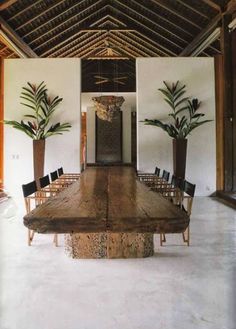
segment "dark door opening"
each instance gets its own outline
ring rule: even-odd
[[[99,119],[96,114],[96,163],[101,164],[117,164],[122,163],[122,113],[123,112],[119,111],[111,122]]]

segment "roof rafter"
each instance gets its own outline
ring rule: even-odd
[[[108,14],[109,15],[106,15],[100,19],[99,19],[93,23],[89,25],[91,26],[89,27],[92,27],[99,24],[100,22],[107,18],[111,18],[109,19],[113,20],[119,24],[125,27],[128,26],[122,22],[118,19],[114,17],[113,16]]]
[[[161,7],[165,9],[181,19],[200,30],[201,28],[195,23],[191,20],[187,18],[182,15],[176,10],[168,5],[164,0],[149,0],[151,1],[156,4],[156,5]]]
[[[186,40],[176,34],[175,34],[169,30],[154,21],[152,21],[149,17],[139,14],[141,17],[145,18],[145,20],[150,22],[152,24],[156,25],[159,29],[163,30],[167,33],[175,37],[175,38],[180,40],[180,41],[185,43],[186,45],[188,42]],[[147,11],[151,14],[155,15],[155,13],[150,10],[146,7],[142,6],[143,5],[138,4],[140,8],[141,8]],[[130,7],[129,7],[132,12],[136,11]],[[177,46],[176,43],[175,44],[174,42],[175,46]]]
[[[118,36],[124,40],[124,41],[133,43],[134,44],[139,48],[143,48],[147,51],[148,51],[150,56],[152,57],[153,56],[158,56],[160,55],[156,53],[149,49],[148,45],[146,43],[146,46],[142,45],[141,43],[136,41],[131,37],[129,37],[133,35],[131,34],[130,36],[124,35],[126,34],[122,34],[119,32],[114,33],[119,35]]]
[[[111,8],[118,12],[120,13],[118,14],[125,16],[128,20],[133,22],[139,26],[142,26],[142,28],[147,30],[153,34],[157,35],[162,38],[163,38],[162,36],[155,31],[148,27],[142,23],[133,18],[116,8]],[[159,47],[164,51],[170,54],[175,55],[176,55],[176,54],[168,49],[164,46],[160,44],[159,43]]]
[[[151,14],[160,19],[167,22],[169,24],[170,24],[183,33],[188,34],[190,36],[194,35],[188,31],[187,31],[180,26],[176,24],[175,24],[169,20],[168,20],[163,16],[152,10],[147,7],[149,6],[144,6],[135,0],[130,0],[134,3],[139,7],[147,11]],[[174,33],[169,31],[169,30],[165,28],[165,30],[169,33],[173,34]],[[156,23],[159,27],[164,28],[164,27]],[[145,16],[145,19],[149,19],[149,18]],[[182,40],[184,40],[183,38]],[[153,22],[154,24],[154,21]]]
[[[57,33],[56,37],[58,38],[61,35],[65,33],[69,30],[79,25],[90,18],[96,14],[97,13],[93,13],[88,16],[87,16],[81,20],[76,22],[76,23],[70,26],[62,31]],[[37,47],[33,48],[34,50],[42,48],[42,46],[46,44],[55,39],[55,36],[52,36],[52,37],[41,43]],[[98,11],[102,11],[106,9],[106,5],[105,7],[103,7]],[[45,35],[49,33],[47,32],[43,34]],[[104,0],[98,0],[99,2]],[[28,43],[31,44],[31,43],[32,42]]]
[[[159,37],[163,39],[167,42],[170,43],[176,47],[181,49],[182,47],[177,44],[168,38],[167,38],[158,32],[150,28],[146,25],[145,26],[145,27],[151,30],[156,33]],[[116,0],[116,3],[118,3],[125,8],[129,10],[129,11],[134,13],[142,17],[143,19],[144,17],[144,16],[134,10],[130,7],[129,7],[126,5],[122,3],[118,0]],[[153,24],[158,25],[159,29],[160,27],[160,26],[154,22],[149,19],[149,18],[145,16],[145,20],[146,20],[152,23]],[[128,16],[133,19],[134,19],[134,18],[130,16],[130,13]],[[187,43],[186,40],[185,43]]]
[[[21,15],[26,12],[26,11],[30,9],[42,1],[44,0],[38,0],[36,1],[30,5],[21,10],[16,13],[17,14],[11,15],[11,16],[8,21],[12,21],[13,20],[17,17]]]
[[[2,0],[0,4],[0,11],[7,9],[8,7],[14,4],[17,0]]]
[[[0,17],[0,27],[2,30],[13,43],[24,53],[29,57],[38,57],[34,51],[21,39],[2,17]]]
[[[215,3],[214,1],[210,0],[200,0],[212,8],[221,13],[221,11],[222,11],[220,6]]]
[[[188,4],[182,0],[176,0],[176,1],[185,7],[199,15],[207,19],[209,19],[209,17],[200,11],[195,8],[191,5]]]
[[[180,56],[186,56],[190,55],[193,50],[200,44],[201,44],[206,37],[210,34],[217,25],[219,21],[220,21],[222,17],[221,13],[218,14],[218,15],[214,17],[214,18],[207,26],[207,27],[202,30],[194,39],[179,55]]]
[[[93,41],[97,41],[101,39],[103,40],[106,35],[106,32],[103,32],[102,36],[100,32],[98,32],[87,38],[81,42],[78,40],[76,45],[72,47],[70,47],[70,44],[68,45],[66,45],[66,49],[69,46],[69,49],[67,49],[66,50],[59,55],[63,57],[67,56],[67,54],[74,50],[78,50],[86,48],[88,48]]]
[[[37,38],[33,39],[28,43],[31,44],[35,43],[35,42],[43,37],[49,33],[51,33],[62,26],[66,23],[70,21],[72,19],[78,16],[78,12],[71,17],[70,17],[59,24],[48,30],[43,34],[39,35]],[[99,5],[98,4],[103,2],[105,0],[98,0],[90,6],[81,11],[80,14],[82,14],[95,6]],[[94,13],[93,13],[84,18],[81,22],[85,20],[88,17],[92,15],[94,15]],[[33,32],[32,30],[31,32],[26,35],[24,35],[24,38]],[[75,24],[71,26],[74,26],[78,24],[78,22]],[[46,21],[44,25],[48,23]],[[41,28],[41,26],[37,27],[40,28]],[[61,15],[60,13],[59,17]]]
[[[146,52],[142,50],[141,49],[134,45],[129,43],[129,44],[127,47],[127,42],[121,38],[121,37],[114,34],[110,36],[111,38],[111,40],[115,40],[119,42],[121,42],[122,46],[122,49],[134,50],[133,51],[137,52],[137,54],[140,54],[145,57],[149,57],[151,55]]]
[[[61,4],[65,2],[65,0],[62,0],[57,3],[47,7],[47,9],[40,13],[35,16],[31,17],[31,19],[16,27],[15,30],[18,31],[27,25],[44,15],[53,9],[57,7]],[[38,29],[42,27],[45,24],[42,24],[35,29],[31,29],[30,32],[22,36],[25,37],[30,34],[34,32]],[[52,21],[54,18],[50,20]]]

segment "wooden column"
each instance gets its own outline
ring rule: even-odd
[[[233,152],[234,150],[233,157],[233,190],[236,191],[236,30],[235,30],[231,33],[232,49],[232,101],[233,121]]]
[[[234,154],[233,145],[233,118],[232,95],[232,70],[231,72],[232,64],[231,36],[229,32],[228,25],[231,21],[231,15],[224,15],[222,19],[221,45],[223,57],[223,65],[224,87],[223,91],[224,95],[224,191],[233,191],[233,174],[234,170],[233,165],[233,152]]]
[[[0,122],[0,188],[2,188],[3,184],[3,154],[4,142],[4,138],[3,123]],[[4,73],[3,58],[0,58],[0,120],[1,122],[4,118],[3,107],[3,87]]]
[[[215,78],[216,100],[216,191],[224,191],[224,78],[223,73],[224,75],[223,56],[218,54],[215,58]]]

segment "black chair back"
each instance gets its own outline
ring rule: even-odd
[[[155,168],[155,172],[153,173],[159,177],[160,175],[160,168],[156,167]]]
[[[53,181],[54,181],[59,178],[58,177],[57,171],[52,172],[50,174],[52,182]]]
[[[162,178],[166,181],[168,182],[169,180],[170,173],[168,171],[164,170],[163,171]]]
[[[64,174],[63,168],[62,167],[58,169],[58,173],[59,177]]]
[[[189,182],[185,180],[184,183],[184,192],[189,195],[189,196],[194,197],[196,185]]]
[[[49,175],[46,175],[46,176],[39,178],[40,188],[43,188],[49,185],[50,183]]]
[[[22,187],[24,197],[27,197],[32,194],[36,192],[37,192],[37,188],[36,181],[33,181],[27,184],[23,184]]]

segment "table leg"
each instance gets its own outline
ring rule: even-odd
[[[65,248],[66,252],[70,257],[75,258],[86,258],[90,259],[107,258],[140,258],[152,256],[154,252],[154,248],[153,235],[152,233],[75,233],[71,234],[65,234]]]

